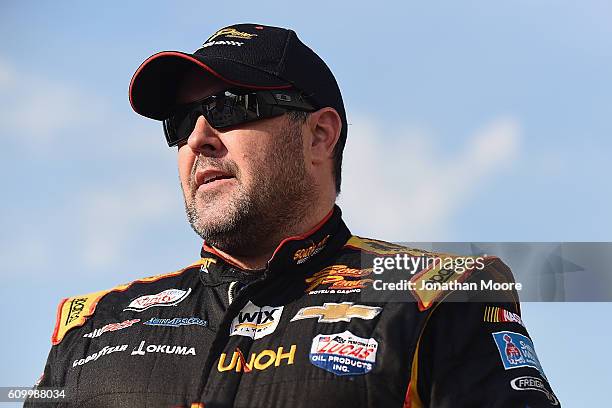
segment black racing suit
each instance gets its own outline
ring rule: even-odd
[[[546,407],[559,405],[535,357],[533,346],[519,317],[520,313],[514,291],[505,302],[450,302],[453,292],[407,292],[411,301],[365,300],[364,293],[370,291],[377,277],[364,263],[372,262],[373,257],[390,256],[406,249],[393,244],[351,236],[337,206],[312,232],[283,240],[262,272],[245,272],[220,257],[213,248],[204,245],[199,262],[177,272],[139,280],[105,291],[65,299],[60,305],[51,351],[39,387],[65,387],[66,400],[54,406],[103,407],[424,407]],[[491,276],[500,281],[512,279],[509,270],[498,258],[487,258],[484,269],[469,276]],[[439,268],[414,274],[414,281],[445,276],[455,280],[460,275]],[[36,406],[38,401],[28,401],[26,407]]]

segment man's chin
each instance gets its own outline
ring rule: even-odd
[[[224,230],[236,223],[240,211],[237,207],[236,202],[230,198],[228,194],[222,194],[206,197],[195,197],[195,209],[200,226],[204,229],[209,230]]]

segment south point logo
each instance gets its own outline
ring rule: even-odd
[[[233,320],[231,325],[230,332],[231,336],[237,335],[249,337],[253,339],[259,339],[274,332],[278,324],[283,310],[283,306],[274,307],[272,306],[264,306],[260,307],[249,301]]]

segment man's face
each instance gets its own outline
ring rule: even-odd
[[[314,182],[306,167],[301,124],[293,122],[286,115],[252,122],[228,129],[217,130],[211,127],[202,116],[198,119],[195,127],[186,144],[179,146],[178,157],[179,172],[188,218],[192,227],[208,244],[236,255],[256,254],[263,246],[275,244],[269,241],[290,228],[307,213]]]

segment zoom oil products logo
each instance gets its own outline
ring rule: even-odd
[[[230,329],[230,336],[239,335],[249,337],[253,339],[259,339],[274,332],[277,326],[283,311],[283,306],[258,306],[249,301],[233,320]]]

